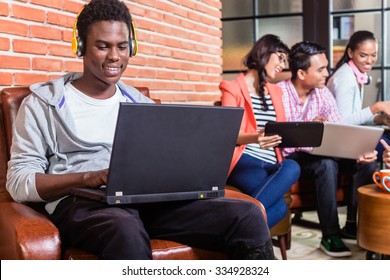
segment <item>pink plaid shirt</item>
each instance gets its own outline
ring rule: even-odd
[[[326,117],[327,122],[336,123],[342,123],[342,117],[339,111],[334,97],[327,87],[321,88],[316,88],[311,90],[307,98],[307,104],[305,108],[291,80],[286,80],[277,84],[283,89],[283,101],[286,117],[286,121],[311,121],[318,117]],[[309,152],[313,148],[285,148],[282,155],[287,156],[297,151],[305,151]]]

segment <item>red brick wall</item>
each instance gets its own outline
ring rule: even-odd
[[[139,54],[129,60],[129,65],[123,76],[125,82],[135,86],[146,86],[150,88],[153,97],[162,99],[163,102],[185,102],[210,104],[219,98],[218,84],[221,80],[222,66],[221,0],[131,0],[126,2],[133,16],[139,43]],[[75,57],[71,50],[72,29],[76,15],[86,1],[58,0],[1,0],[0,5],[0,88],[11,86],[19,86],[48,80],[70,71],[82,71],[82,59]]]

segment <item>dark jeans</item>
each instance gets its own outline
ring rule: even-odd
[[[359,186],[371,183],[372,179],[372,174],[375,170],[376,166],[376,162],[369,164],[358,164],[353,160],[341,160],[337,159],[312,155],[304,152],[297,152],[287,157],[297,161],[301,167],[301,177],[314,180],[317,204],[317,209],[322,235],[327,236],[337,234],[340,229],[338,217],[336,194],[337,188],[339,170],[344,170],[350,174],[353,178],[352,183],[348,190],[347,205],[347,220],[356,222],[357,210],[357,189]]]
[[[358,195],[357,191],[359,187],[365,185],[369,184],[373,184],[372,176],[376,169],[377,165],[377,161],[369,164],[357,164],[354,162],[346,161],[351,163],[349,164],[356,167],[353,173],[352,171],[352,181],[351,185],[348,189],[347,198],[347,221],[356,223],[357,219]]]
[[[103,203],[79,197],[70,196],[61,201],[51,216],[52,221],[58,227],[64,244],[87,250],[98,255],[102,259],[152,259],[150,239],[161,239],[174,241],[205,249],[223,251],[227,252],[231,257],[238,256],[242,252],[234,252],[234,248],[249,248],[254,247],[261,248],[264,244],[269,244],[270,234],[263,214],[258,206],[250,202],[236,199],[221,198],[205,200],[160,203],[120,206],[109,206]]]
[[[245,193],[255,198],[261,202],[266,209],[268,221],[268,225],[270,228],[278,223],[286,215],[288,208],[284,199],[284,195],[299,178],[300,170],[299,164],[292,160],[285,160],[280,163],[271,164],[253,157],[247,154],[243,154],[231,173],[228,178],[227,183],[237,187]]]

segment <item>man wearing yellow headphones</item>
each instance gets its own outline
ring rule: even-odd
[[[137,44],[130,14],[125,4],[117,0],[92,0],[80,13],[74,29],[73,51],[83,59],[83,73],[70,73],[58,79],[30,86],[32,93],[21,105],[16,119],[6,188],[17,202],[46,202],[46,207],[51,219],[58,228],[64,244],[90,251],[103,259],[151,259],[150,238],[166,239],[212,250],[226,251],[232,259],[272,259],[274,255],[267,224],[259,208],[254,204],[240,200],[221,198],[206,200],[166,203],[163,207],[159,204],[109,206],[100,202],[71,195],[71,190],[75,187],[98,188],[106,183],[119,102],[148,103],[154,102],[139,93],[136,89],[123,83],[120,79],[128,64],[128,59],[137,53]]]

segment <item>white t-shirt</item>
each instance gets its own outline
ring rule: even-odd
[[[65,85],[65,102],[69,109],[75,125],[75,131],[72,131],[80,138],[89,142],[103,142],[112,144],[116,125],[119,107],[119,103],[127,100],[122,94],[117,85],[115,95],[107,99],[96,99],[88,96],[75,88],[70,82]]]

